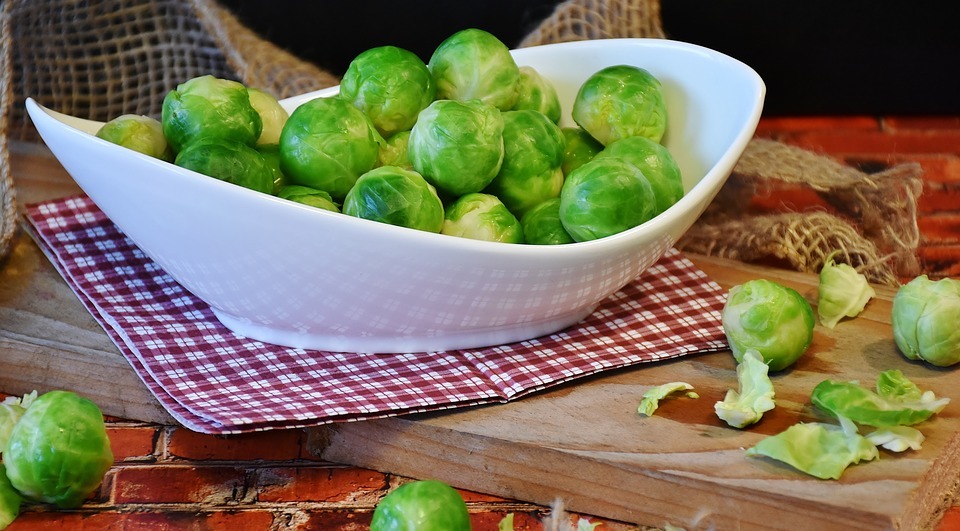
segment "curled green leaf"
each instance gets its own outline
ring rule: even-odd
[[[879,454],[876,446],[866,438],[859,434],[855,424],[849,420],[841,417],[840,426],[816,422],[796,424],[776,435],[765,438],[745,453],[750,456],[765,456],[788,464],[800,471],[821,479],[839,479],[846,468],[853,464],[878,458]]]
[[[860,314],[869,300],[875,295],[875,291],[868,283],[866,277],[858,272],[850,265],[833,261],[837,251],[828,255],[819,275],[818,314],[821,324],[832,330],[843,317],[854,317]]]
[[[773,385],[768,375],[769,367],[764,361],[760,353],[752,349],[748,349],[737,367],[737,374],[739,385],[739,392],[732,389],[728,390],[724,400],[716,402],[715,409],[717,416],[732,427],[743,428],[758,422],[762,417],[763,413],[775,408]]]
[[[876,446],[881,447],[894,452],[902,452],[908,449],[916,450],[920,450],[925,439],[924,435],[918,429],[908,426],[892,426],[878,429],[866,435],[867,439]]]
[[[816,406],[836,417],[846,417],[859,424],[881,427],[904,425],[913,425],[924,421],[942,410],[949,402],[949,398],[938,398],[930,391],[924,392],[898,371],[885,371],[879,376],[877,392],[864,388],[856,382],[836,382],[826,379],[814,388],[811,399]]]
[[[37,391],[34,391],[21,397],[10,396],[5,398],[0,404],[0,453],[2,453],[6,445],[14,426],[30,406],[37,397]]]
[[[698,398],[691,385],[685,382],[672,382],[653,387],[646,391],[643,396],[638,407],[638,413],[647,416],[652,416],[654,412],[658,409],[660,400],[665,398],[670,394],[683,391],[687,391],[686,396],[693,398]]]

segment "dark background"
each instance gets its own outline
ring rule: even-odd
[[[889,2],[882,0],[733,0],[720,2],[708,0],[661,0],[662,20],[668,38],[700,44],[728,54],[752,66],[768,84],[764,115],[847,114],[960,114],[960,2],[924,0]],[[351,0],[334,2],[297,0],[220,0],[249,27],[289,51],[340,76],[352,58],[367,48],[388,44],[408,48],[427,61],[436,45],[455,31],[469,27],[482,28],[498,36],[508,47],[515,47],[525,35],[552,13],[559,0],[488,0],[480,2]]]

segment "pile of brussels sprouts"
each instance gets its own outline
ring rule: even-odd
[[[666,129],[667,114],[660,80],[642,68],[620,65],[603,68],[583,83],[570,111],[576,127],[559,127],[562,111],[554,85],[530,66],[518,67],[507,47],[491,33],[473,28],[456,32],[441,43],[426,63],[412,52],[393,46],[374,47],[357,55],[344,74],[338,96],[309,100],[288,114],[270,94],[229,80],[203,76],[188,80],[164,97],[161,120],[135,115],[119,116],[101,127],[98,137],[233,184],[326,210],[413,229],[489,241],[537,244],[561,244],[602,238],[638,226],[672,206],[684,194],[679,166],[661,142]]]
[[[114,460],[102,413],[95,403],[74,393],[66,391],[52,391],[39,395],[35,391],[22,397],[8,397],[0,403],[0,529],[4,529],[18,516],[22,502],[48,503],[64,509],[77,508],[97,489]]]

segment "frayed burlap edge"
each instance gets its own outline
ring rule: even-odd
[[[618,38],[665,38],[659,0],[631,0],[615,1],[593,0],[568,0],[558,5],[552,14],[522,40],[519,46],[524,47],[546,44],[584,40]]]
[[[12,87],[7,75],[2,75],[0,79],[0,263],[2,263],[9,253],[17,232],[17,210],[15,198],[15,191],[10,164],[9,146],[8,142],[9,118],[12,96]],[[10,40],[6,38],[0,38],[0,69],[4,72],[10,72],[12,67]],[[10,35],[9,20],[9,2],[1,2],[0,7],[0,35]]]

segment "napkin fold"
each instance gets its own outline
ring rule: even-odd
[[[481,349],[399,354],[374,354],[331,352],[283,347],[236,335],[219,322],[208,305],[181,286],[126,237],[86,195],[79,195],[26,206],[25,218],[31,234],[94,318],[98,321],[160,404],[185,427],[199,432],[221,434],[307,426],[506,401],[582,377],[638,364],[727,349],[720,318],[725,292],[675,248],[628,285],[609,297],[588,318],[558,333],[526,341]]]

